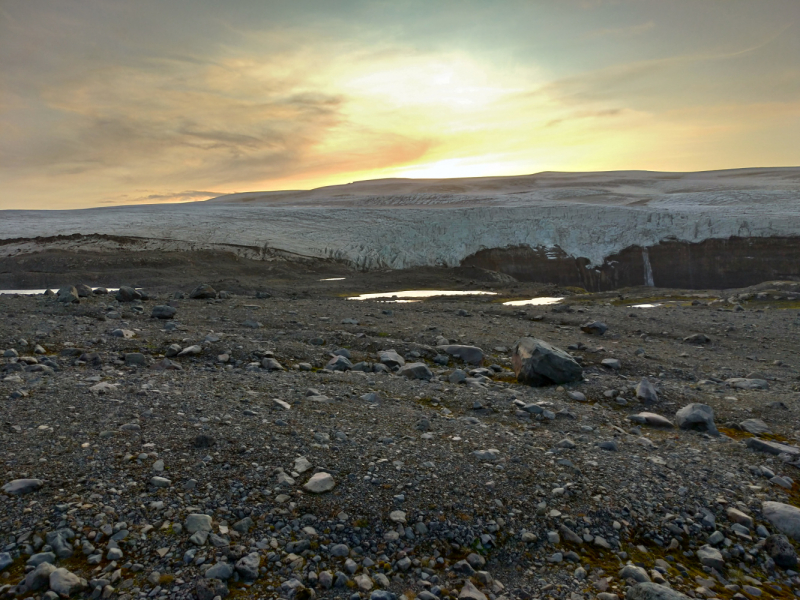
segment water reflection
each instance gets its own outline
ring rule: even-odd
[[[478,291],[433,290],[407,290],[405,291],[361,294],[361,295],[347,298],[350,300],[364,300],[388,298],[394,300],[409,298],[426,298],[438,296],[454,296],[477,295],[496,295],[496,292]]]
[[[559,302],[564,299],[561,297],[539,297],[526,300],[520,300],[504,302],[503,305],[510,306],[519,306],[532,305],[536,306],[541,305],[550,305],[555,304]]]

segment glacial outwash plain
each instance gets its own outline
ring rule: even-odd
[[[386,600],[787,600],[800,598],[800,167],[688,173],[561,173],[450,180],[380,180],[304,191],[243,193],[190,204],[125,206],[71,211],[0,211],[0,599],[228,600],[248,598]]]

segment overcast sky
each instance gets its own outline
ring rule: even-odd
[[[800,0],[307,0],[0,0],[0,208],[63,208],[203,199],[224,193],[277,189],[302,189],[378,177],[452,177],[533,173],[546,170],[701,170],[739,167],[800,165]]]

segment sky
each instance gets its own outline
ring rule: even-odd
[[[528,174],[543,171],[647,170],[676,171],[800,165],[800,0],[280,0],[0,0],[0,208],[64,209],[129,204],[196,201],[228,193],[262,190],[301,189],[386,177],[430,178]]]

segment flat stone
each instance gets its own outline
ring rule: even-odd
[[[667,418],[652,412],[642,412],[635,415],[631,415],[627,418],[633,422],[638,424],[647,425],[654,427],[669,428],[673,428],[674,424]]]
[[[736,389],[751,390],[765,390],[769,389],[769,384],[766,380],[762,379],[732,378],[725,381],[725,384]]]
[[[12,495],[24,495],[35,491],[41,488],[44,482],[39,479],[16,479],[5,484],[2,489],[4,493]]]
[[[745,441],[745,445],[750,449],[775,455],[786,454],[796,457],[800,457],[800,448],[789,445],[756,438],[749,438]]]
[[[754,435],[759,435],[767,433],[770,433],[770,428],[763,420],[754,418],[750,419],[747,419],[739,423],[741,429]]]

